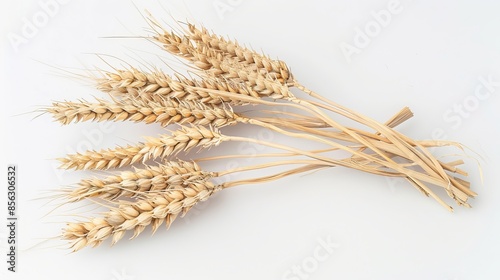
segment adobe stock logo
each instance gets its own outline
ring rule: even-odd
[[[376,37],[381,33],[383,29],[390,25],[392,21],[394,15],[400,14],[403,10],[403,7],[399,1],[395,0],[392,0],[388,2],[386,10],[385,8],[377,12],[373,11],[370,12],[372,19],[365,24],[364,28],[357,27],[354,29],[355,33],[351,44],[344,42],[340,42],[339,46],[342,52],[348,63],[352,62],[352,56],[356,54],[360,54],[362,50],[369,46],[372,41]]]
[[[282,280],[301,280],[308,279],[312,274],[318,270],[320,264],[326,261],[333,254],[335,249],[339,247],[338,243],[332,241],[330,234],[325,238],[318,238],[316,247],[312,250],[312,255],[304,258],[300,264],[294,265],[282,275]]]
[[[83,134],[84,138],[79,141],[75,146],[71,146],[67,145],[65,149],[66,154],[84,153],[89,150],[92,150],[99,146],[103,143],[106,136],[112,134],[116,127],[116,124],[112,122],[102,122],[97,125],[97,128],[89,129],[82,129],[81,132]],[[60,164],[59,162],[52,162],[53,171],[61,183],[64,175],[69,170],[59,168]]]
[[[49,23],[50,19],[54,17],[59,13],[61,5],[67,4],[71,0],[43,0],[38,2],[40,9],[36,12],[30,17],[25,17],[21,18],[22,24],[21,30],[17,33],[11,32],[7,35],[10,43],[12,47],[16,52],[19,51],[20,46],[27,43],[38,34],[39,30],[44,27]]]
[[[243,0],[216,0],[213,2],[213,6],[220,20],[224,20],[225,16],[225,14],[232,12],[244,2]]]
[[[443,115],[443,118],[446,123],[451,123],[453,129],[458,129],[462,124],[464,119],[466,119],[470,117],[472,113],[476,111],[480,107],[480,103],[485,101],[489,99],[497,90],[500,86],[500,81],[495,81],[492,75],[488,75],[486,78],[482,76],[478,77],[478,85],[476,86],[473,94],[470,94],[463,99],[461,103],[455,103],[452,108],[445,111]]]
[[[122,268],[121,271],[112,270],[113,278],[110,279],[112,280],[135,280],[135,277],[127,273],[127,270],[124,268]]]

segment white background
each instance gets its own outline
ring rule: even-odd
[[[401,1],[387,25],[375,31],[366,47],[355,43],[356,29],[362,30],[376,22],[372,13],[388,9],[389,0],[365,1],[266,1],[262,0],[156,1],[123,1],[66,1],[28,38],[21,32],[37,13],[46,13],[40,5],[39,1],[2,1],[2,137],[2,169],[10,162],[18,165],[19,192],[18,273],[7,273],[5,262],[1,266],[1,279],[89,279],[115,280],[170,279],[304,279],[409,279],[465,280],[470,279],[500,279],[500,182],[498,178],[500,102],[500,87],[497,83],[481,101],[475,96],[475,89],[483,86],[481,79],[500,81],[500,3],[496,1]],[[82,209],[44,216],[55,206],[37,199],[56,189],[95,174],[88,172],[60,172],[54,159],[82,147],[102,148],[139,141],[142,135],[154,135],[162,130],[158,127],[123,123],[104,126],[94,123],[59,126],[47,114],[35,119],[33,111],[56,100],[73,100],[101,96],[88,81],[72,77],[66,72],[107,66],[93,54],[107,54],[136,65],[164,65],[159,57],[177,67],[180,63],[146,40],[134,38],[103,38],[111,36],[147,36],[147,25],[140,14],[147,8],[157,17],[174,26],[176,20],[194,20],[219,33],[286,61],[301,82],[337,102],[383,122],[403,106],[410,106],[416,116],[400,127],[400,131],[416,139],[438,138],[459,141],[482,156],[483,184],[473,158],[465,158],[473,187],[480,195],[472,202],[473,209],[459,208],[452,214],[404,182],[339,168],[289,178],[267,184],[237,187],[218,194],[166,231],[163,227],[153,236],[146,232],[133,241],[124,240],[110,248],[108,243],[72,254],[57,239],[41,242],[59,234],[63,221],[73,221],[76,214],[86,214]],[[338,245],[324,262],[312,261],[320,240],[329,238]],[[315,264],[301,277],[286,273],[296,266]],[[340,50],[345,43],[357,48],[359,52],[348,57]],[[1,255],[6,255],[6,226],[1,226]],[[27,39],[17,46],[8,40],[14,35]],[[465,103],[466,112],[462,116],[452,111]],[[104,137],[101,142],[87,136],[98,132]],[[206,169],[224,168],[224,164],[207,164]],[[0,186],[6,187],[5,169]],[[217,12],[225,3],[232,8]],[[4,206],[6,190],[0,195]],[[108,57],[117,67],[120,62]]]

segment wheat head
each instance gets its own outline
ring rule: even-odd
[[[112,236],[112,244],[114,244],[124,237],[126,231],[133,231],[132,239],[139,235],[147,226],[151,225],[154,233],[164,221],[168,228],[178,215],[183,216],[196,204],[207,199],[212,195],[223,188],[215,185],[207,181],[198,181],[190,184],[186,187],[179,189],[170,189],[160,193],[156,193],[141,200],[134,202],[122,201],[116,208],[112,208],[101,218],[94,218],[87,222],[79,223],[68,223],[64,229],[62,235],[63,239],[70,241],[70,247],[73,252],[77,251],[87,246],[96,247],[108,238]]]
[[[68,202],[74,202],[89,198],[98,198],[108,200],[115,200],[124,197],[136,197],[145,196],[154,192],[158,192],[173,188],[181,188],[193,182],[201,180],[206,180],[215,176],[210,172],[203,171],[195,162],[179,161],[166,161],[168,162],[154,166],[147,166],[142,169],[137,168],[133,171],[124,171],[117,175],[109,176],[103,179],[94,178],[81,180],[78,184],[77,188],[67,191],[66,198]]]
[[[163,135],[159,137],[147,137],[145,143],[140,143],[134,146],[119,147],[112,149],[91,150],[81,153],[71,154],[59,159],[62,169],[75,169],[79,170],[88,169],[107,169],[120,167],[146,161],[153,158],[165,159],[182,151],[187,152],[195,147],[206,148],[219,145],[223,141],[223,137],[216,128],[211,127],[195,126],[190,127],[183,126],[178,130],[174,131],[171,135]]]

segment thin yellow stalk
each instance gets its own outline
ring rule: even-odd
[[[435,172],[444,178],[448,177],[434,158],[427,150],[417,143],[412,143],[412,146],[407,143],[410,139],[397,132],[382,125],[368,117],[349,109],[321,96],[301,85],[295,81],[294,86],[314,97],[330,105],[329,107],[331,111],[341,114],[361,123],[362,123],[374,128],[385,136],[403,152],[408,154],[408,157],[412,160],[421,162],[420,166],[428,172],[431,173]],[[291,100],[303,104],[315,111],[320,111],[316,106],[321,106],[315,102],[315,106],[307,100]],[[418,147],[423,152],[425,156],[415,150],[414,146]]]
[[[322,168],[330,167],[329,165],[319,164],[312,164],[308,165],[278,173],[272,175],[255,178],[235,181],[233,181],[222,184],[222,187],[226,189],[227,188],[235,187],[235,186],[251,184],[262,183],[268,182],[280,179],[284,177],[314,170]]]
[[[242,158],[256,158],[271,157],[269,158],[276,157],[290,157],[301,156],[301,154],[293,153],[261,153],[259,154],[240,154],[224,155],[209,157],[197,158],[194,162],[210,161],[227,159]],[[317,153],[324,153],[334,151],[339,149],[336,148],[326,148],[328,149],[311,150],[308,152]]]
[[[276,161],[267,163],[248,166],[231,169],[224,171],[214,173],[216,177],[221,177],[230,174],[248,171],[250,171],[272,167],[287,165],[303,164],[303,165],[307,164],[308,165],[319,165],[333,167],[337,165],[326,163],[321,163],[316,160],[287,160],[285,161]]]
[[[449,190],[450,181],[447,174],[445,174],[443,169],[439,167],[434,167],[439,163],[436,161],[426,162],[424,161],[429,161],[424,157],[422,161],[422,156],[414,148],[395,136],[393,132],[386,127],[382,127],[382,131],[386,132],[387,136],[392,142],[398,148],[407,154],[409,159],[415,162],[433,177],[438,175],[444,182],[433,180],[434,184],[439,185]],[[390,157],[383,152],[373,146],[367,139],[363,139],[358,135],[339,125],[336,126],[341,130],[346,132],[363,145],[374,151],[388,163],[382,163],[379,159],[369,155],[359,153],[350,149],[333,142],[327,141],[333,146],[348,151],[354,155],[358,155],[366,159],[399,171],[397,163],[390,159]],[[288,106],[299,109],[304,109],[316,115],[331,125],[332,121],[325,114],[309,103],[301,100],[294,100],[297,104],[293,103],[289,104],[285,103],[278,103],[282,106]],[[265,105],[276,105],[276,102],[272,103],[264,100],[256,100],[252,98],[241,96],[243,100]],[[209,91],[209,92],[223,96],[230,96],[233,94],[217,91]],[[460,191],[461,190],[472,196],[476,194],[466,188],[459,186]],[[319,138],[315,138],[321,141],[326,141],[326,140]],[[311,135],[303,137],[311,138]],[[425,150],[422,146],[418,147]],[[297,135],[289,135],[292,136],[299,136]],[[290,132],[283,131],[283,132],[290,133]],[[436,172],[441,170],[443,172]]]

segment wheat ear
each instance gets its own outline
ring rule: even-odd
[[[90,103],[85,101],[75,102],[54,102],[52,106],[44,110],[53,115],[53,118],[63,124],[68,124],[72,122],[90,121],[123,121],[127,120],[136,122],[155,123],[160,123],[163,127],[173,123],[183,124],[187,123],[195,125],[211,125],[219,127],[234,123],[237,116],[229,105],[223,104],[220,106],[193,101],[179,101],[168,99],[147,102],[137,99],[128,98],[124,100],[113,102],[97,99],[98,103]]]
[[[163,135],[159,137],[147,137],[145,143],[140,143],[134,146],[120,147],[113,149],[103,149],[99,151],[90,150],[83,153],[71,154],[64,158],[60,158],[61,168],[68,169],[107,169],[121,167],[155,158],[165,159],[182,151],[186,152],[195,147],[206,148],[218,145],[222,140],[222,136],[216,128],[211,127],[195,126],[190,127],[182,126],[179,130],[174,131],[171,135]]]
[[[116,208],[112,208],[101,218],[94,218],[87,222],[79,223],[68,223],[63,230],[62,238],[70,241],[70,247],[73,252],[80,250],[86,246],[96,247],[106,239],[112,236],[112,244],[114,244],[124,237],[125,233],[133,230],[133,238],[139,235],[150,224],[154,233],[164,221],[167,227],[167,229],[177,216],[186,214],[194,205],[201,201],[205,200],[218,191],[222,190],[222,186],[216,186],[207,181],[198,181],[190,184],[186,187],[178,189],[170,189],[160,193],[156,193],[135,202],[122,201]]]
[[[77,188],[67,191],[66,196],[68,202],[75,202],[87,198],[99,198],[107,200],[115,200],[122,197],[136,197],[149,195],[154,192],[158,192],[173,188],[178,188],[200,180],[206,180],[214,176],[214,174],[201,170],[198,164],[193,162],[179,161],[170,161],[156,166],[146,166],[145,168],[122,172],[117,175],[109,176],[103,179],[93,178],[95,179],[85,179],[80,181]]]
[[[147,101],[153,101],[160,102],[165,99],[174,99],[192,101],[208,104],[219,104],[225,102],[234,105],[239,105],[243,103],[240,100],[217,96],[200,89],[218,90],[256,97],[256,98],[267,97],[278,99],[292,96],[288,89],[288,87],[253,72],[238,70],[228,67],[229,74],[225,77],[206,77],[199,79],[190,79],[178,75],[174,78],[166,74],[160,70],[156,70],[152,72],[145,72],[132,68],[128,70],[117,70],[114,72],[107,72],[103,73],[103,77],[95,79],[98,90],[109,93],[118,98],[126,96]]]
[[[152,72],[145,72],[132,68],[124,70],[117,70],[114,72],[104,72],[102,77],[95,79],[98,89],[111,94],[119,98],[125,96],[137,98],[147,101],[161,101],[165,99],[172,99],[192,101],[195,100],[204,103],[210,103],[217,104],[223,101],[221,98],[212,98],[211,95],[191,90],[191,86],[195,82],[191,82],[187,79],[179,76],[174,78],[160,70],[156,70]],[[197,81],[195,85],[204,87],[205,83],[202,81]]]
[[[270,74],[273,80],[279,81],[283,84],[287,82],[291,77],[291,73],[286,63],[280,60],[274,60],[264,54],[260,54],[250,49],[241,46],[236,42],[231,40],[227,40],[222,37],[210,32],[205,28],[197,28],[194,24],[188,23],[188,33],[187,37],[198,45],[205,46],[213,51],[214,54],[221,53],[222,55],[222,60],[224,60],[231,64],[237,65],[241,68],[249,68],[263,74]]]
[[[210,38],[211,43],[207,45],[203,40],[203,35],[198,35],[196,27],[191,24],[189,34],[184,34],[178,35],[173,32],[166,30],[156,21],[151,16],[149,19],[152,25],[160,29],[152,38],[162,44],[165,49],[172,54],[179,56],[187,60],[201,70],[200,74],[206,77],[218,77],[238,83],[242,82],[249,87],[257,91],[265,88],[266,92],[265,97],[271,97],[276,99],[293,97],[293,95],[288,89],[288,83],[292,78],[288,66],[283,61],[273,60],[266,56],[258,54],[254,51],[244,48],[233,42],[223,40],[220,36],[204,34]],[[211,41],[220,40],[218,48],[212,47],[217,45]],[[219,45],[225,45],[222,50]]]

